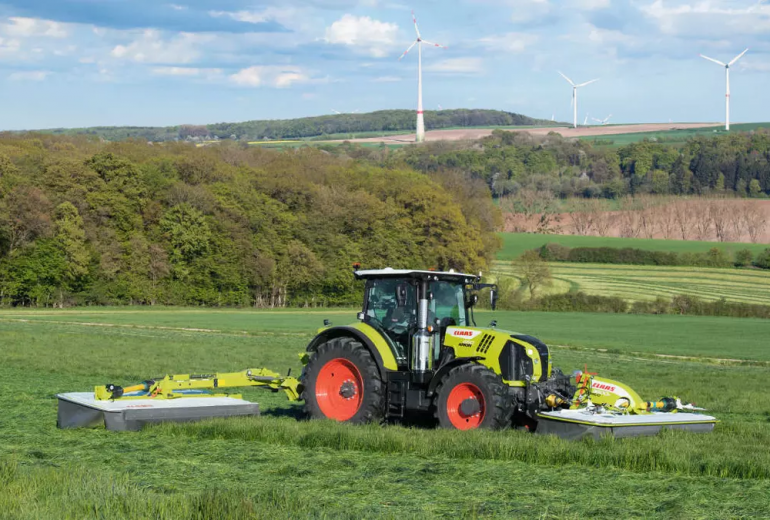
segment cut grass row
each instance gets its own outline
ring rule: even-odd
[[[297,356],[326,312],[284,312],[107,309],[99,312],[5,313],[1,322],[0,409],[0,511],[15,518],[136,518],[459,517],[631,518],[768,516],[770,485],[770,405],[763,398],[766,368],[642,358],[608,352],[555,350],[555,363],[568,371],[587,363],[591,370],[627,383],[649,398],[676,394],[706,407],[722,421],[712,436],[672,432],[656,438],[570,442],[518,432],[454,432],[398,426],[363,427],[299,420],[298,406],[287,403],[282,395],[247,389],[244,396],[259,402],[264,414],[261,418],[160,426],[137,433],[55,429],[55,392],[81,390],[106,382],[127,383],[171,371],[196,372],[266,366],[279,370],[297,366]],[[583,346],[612,348],[622,352],[670,352],[770,359],[764,347],[767,325],[759,320],[681,317],[495,313],[499,327],[533,333],[552,341],[576,337]],[[118,325],[113,327],[50,323],[45,320],[76,321],[80,313],[87,322]],[[353,320],[352,310],[331,318],[340,324]],[[174,330],[175,326],[207,328],[221,332]],[[491,319],[490,313],[477,313],[480,325]]]
[[[552,263],[550,269],[554,279],[552,286],[541,289],[541,294],[553,294],[582,291],[587,294],[621,298],[628,301],[650,301],[660,297],[669,299],[677,295],[690,295],[710,302],[722,298],[732,302],[770,305],[770,271],[662,266],[638,266],[603,264]],[[496,262],[493,267],[493,274],[513,278],[520,284],[519,274],[510,262]]]
[[[585,247],[633,248],[650,251],[659,251],[680,253],[687,252],[705,252],[712,248],[718,248],[731,253],[744,249],[750,249],[755,255],[770,247],[770,244],[732,243],[632,238],[603,237],[568,235],[552,235],[517,233],[499,233],[503,241],[503,246],[497,256],[498,260],[512,260],[527,251],[538,248],[548,243],[556,243],[570,248]]]

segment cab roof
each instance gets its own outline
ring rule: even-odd
[[[395,269],[389,268],[370,270],[360,270],[354,272],[355,278],[361,280],[389,278],[409,278],[422,280],[427,279],[435,279],[443,281],[449,281],[471,283],[478,281],[479,277],[478,275],[450,271],[446,272],[442,271],[415,270],[403,269]]]

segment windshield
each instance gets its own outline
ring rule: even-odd
[[[433,293],[433,299],[430,303],[429,310],[430,317],[434,317],[441,322],[446,319],[453,319],[453,325],[464,326],[468,325],[465,306],[464,289],[464,284],[456,282],[439,281],[431,283],[430,291]]]

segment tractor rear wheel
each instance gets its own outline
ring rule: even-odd
[[[349,337],[333,338],[320,345],[312,355],[303,373],[302,382],[304,388],[301,396],[305,403],[304,407],[307,414],[312,418],[325,418],[357,424],[382,421],[385,413],[385,389],[376,363],[369,351],[359,342]]]
[[[466,430],[479,428],[502,429],[510,426],[514,409],[513,403],[501,378],[491,370],[481,365],[469,363],[452,369],[442,381],[437,390],[436,414],[442,428]]]

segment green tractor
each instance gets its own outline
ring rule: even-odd
[[[714,417],[691,412],[702,410],[675,397],[664,397],[656,401],[645,401],[629,386],[588,373],[575,372],[574,379],[553,366],[549,347],[535,337],[497,329],[495,320],[486,328],[477,328],[473,313],[480,289],[490,289],[491,307],[496,308],[497,286],[481,283],[478,276],[462,273],[387,269],[355,271],[355,278],[366,282],[363,308],[355,324],[333,327],[327,322],[307,347],[306,362],[298,387],[307,413],[311,418],[326,418],[343,422],[362,423],[433,415],[442,427],[463,430],[479,428],[500,429],[514,426],[571,439],[609,435],[624,437],[655,434],[665,428],[709,433],[717,422]]]
[[[301,378],[306,411],[310,416],[354,423],[376,422],[433,412],[442,427],[466,430],[480,427],[496,429],[518,424],[534,428],[538,413],[547,401],[552,404],[569,402],[576,390],[570,379],[552,366],[549,348],[537,338],[496,329],[494,320],[488,328],[477,328],[473,314],[480,289],[489,288],[493,310],[496,303],[496,286],[479,283],[479,277],[463,273],[387,269],[356,271],[355,278],[366,282],[363,308],[355,324],[332,327],[326,324],[308,346],[310,356]]]

